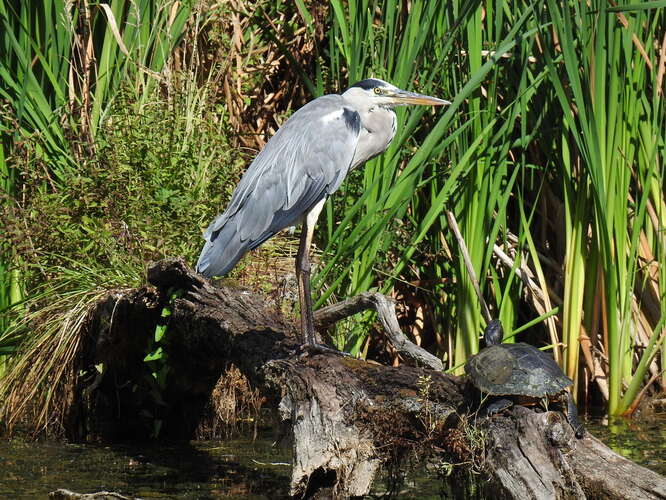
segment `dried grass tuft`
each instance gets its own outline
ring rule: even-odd
[[[17,354],[11,357],[4,376],[0,380],[0,418],[8,435],[19,426],[32,436],[62,437],[65,433],[67,416],[74,401],[73,395],[80,375],[78,361],[85,342],[90,317],[99,302],[112,293],[109,289],[114,283],[123,282],[130,284],[136,276],[100,272],[84,267],[77,270],[60,269],[61,273],[51,281],[43,285],[43,291],[33,295],[20,306],[24,312],[3,335],[16,335],[25,338]]]
[[[328,7],[325,3],[309,2],[308,9],[313,18],[314,29],[308,29],[294,2],[284,2],[278,6],[267,0],[201,0],[196,8],[200,15],[205,12],[205,22],[192,24],[182,49],[185,53],[173,60],[194,60],[200,75],[209,75],[209,80],[214,82],[218,100],[224,103],[229,121],[237,135],[238,145],[256,151],[261,149],[270,136],[274,134],[289,110],[299,107],[311,98],[302,82],[301,70],[310,74],[317,56],[316,47],[324,38],[324,30]]]
[[[260,394],[258,389],[252,388],[247,380],[235,366],[231,365],[220,377],[210,397],[209,406],[210,412],[207,418],[203,419],[196,431],[197,439],[229,438],[233,434],[238,432],[241,426],[251,425],[256,435],[260,410],[265,400]]]

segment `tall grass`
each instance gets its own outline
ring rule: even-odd
[[[43,164],[46,170],[43,189],[58,190],[94,152],[96,133],[120,86],[133,79],[136,92],[150,91],[150,85],[158,81],[168,56],[179,41],[193,2],[141,0],[142,1],[117,0],[107,5],[57,0],[15,2],[0,0],[0,98],[3,102],[1,129],[3,140],[0,146],[0,172],[2,176],[3,204],[19,193],[20,187],[16,164],[23,151],[17,149],[17,144],[28,144],[34,162]],[[0,251],[0,312],[22,299],[24,265],[18,250],[4,246]],[[3,207],[3,211],[11,211],[12,207]]]
[[[642,386],[659,378],[658,352],[666,343],[664,292],[664,111],[663,107],[664,9],[654,2],[614,7],[605,2],[522,1],[510,4],[462,0],[448,3],[357,0],[332,3],[328,50],[329,80],[319,82],[317,88],[339,88],[371,75],[453,101],[453,105],[435,115],[424,109],[399,110],[398,134],[388,151],[357,172],[326,207],[325,262],[315,281],[322,287],[320,302],[370,289],[415,296],[430,309],[432,344],[456,372],[478,348],[478,336],[483,326],[478,301],[445,218],[444,209],[452,210],[459,224],[484,296],[514,336],[543,320],[544,328],[520,334],[529,341],[550,343],[554,355],[583,392],[582,376],[595,381],[612,414],[634,409]],[[369,349],[368,328],[354,327],[343,334],[345,346],[355,352]]]
[[[92,141],[105,111],[122,83],[134,78],[136,88],[145,88],[150,80],[158,80],[167,58],[180,39],[193,2],[143,0],[139,1],[117,0],[108,4],[91,4],[87,2],[66,2],[62,0],[47,0],[43,2],[10,2],[2,0],[0,4],[0,25],[2,29],[0,56],[0,91],[15,113],[19,128],[16,133],[25,138],[39,132],[45,155],[53,162],[52,171],[57,177],[59,169],[73,167],[74,159],[63,128],[63,118],[70,117],[67,125],[89,134]]]
[[[486,245],[490,234],[493,242],[502,227],[511,188],[519,172],[507,155],[516,138],[517,119],[543,78],[530,73],[527,65],[516,74],[514,87],[500,97],[498,77],[521,66],[521,54],[501,57],[515,49],[519,36],[527,45],[538,29],[527,5],[497,31],[497,20],[488,16],[483,27],[481,2],[459,2],[445,7],[433,2],[411,2],[408,10],[395,2],[364,2],[332,3],[335,16],[331,32],[331,66],[342,81],[341,68],[346,68],[349,82],[372,74],[409,89],[418,82],[418,91],[451,99],[454,103],[438,117],[428,117],[426,109],[399,110],[398,134],[387,152],[364,167],[360,180],[342,191],[342,201],[336,204],[346,209],[342,221],[337,224],[333,204],[328,205],[326,252],[336,253],[318,276],[329,285],[320,302],[335,294],[346,296],[376,287],[388,293],[408,268],[419,278],[436,284],[432,291],[435,297],[449,295],[456,298],[438,308],[438,314],[455,316],[455,349],[448,355],[460,360],[478,350],[477,338],[482,326],[479,304],[461,260],[442,259],[449,232],[443,209],[448,206],[456,212],[478,276],[487,276],[493,246]],[[366,338],[363,332],[355,332],[348,346],[358,350]],[[503,301],[504,318],[511,317],[512,301]],[[444,280],[454,272],[458,279],[453,287]],[[501,292],[512,278],[494,282]],[[424,247],[436,256],[425,264]],[[381,280],[377,280],[376,270],[382,265]],[[337,279],[328,279],[334,269]],[[381,256],[392,253],[388,262]]]
[[[63,260],[63,266],[55,279],[42,285],[32,293],[25,303],[27,312],[0,334],[0,345],[11,339],[23,339],[21,346],[21,355],[12,357],[0,384],[0,418],[9,433],[16,425],[27,424],[34,434],[61,435],[66,426],[65,422],[72,405],[71,397],[81,377],[91,375],[76,372],[83,369],[79,349],[85,343],[90,312],[97,306],[99,300],[110,295],[112,287],[117,286],[120,293],[128,281],[128,268],[106,268],[83,266],[79,263]],[[131,283],[139,283],[142,277],[135,275],[130,278]]]
[[[557,46],[550,46],[550,77],[563,113],[564,127],[559,140],[567,210],[567,245],[564,340],[568,347],[565,368],[570,376],[577,378],[580,342],[585,323],[593,342],[599,330],[600,344],[608,358],[608,381],[609,411],[614,414],[625,412],[631,407],[645,381],[646,371],[660,344],[666,313],[663,303],[665,283],[650,270],[663,267],[655,257],[664,255],[663,218],[664,194],[664,134],[663,84],[657,73],[665,46],[657,37],[665,28],[664,10],[649,4],[612,8],[608,2],[570,3],[548,1],[548,9],[557,37]],[[592,321],[594,308],[600,311],[601,320]],[[644,299],[644,294],[653,294],[653,305]],[[634,365],[636,353],[640,362]]]
[[[31,152],[40,148],[40,136],[25,123],[14,120],[21,141],[16,140],[8,170],[18,181],[8,199],[7,224],[0,243],[20,256],[29,294],[18,307],[5,311],[8,325],[0,334],[0,353],[13,353],[0,380],[0,416],[7,427],[25,419],[34,432],[62,433],[62,423],[75,386],[89,383],[88,377],[103,372],[104,366],[88,366],[84,346],[89,312],[96,307],[98,301],[121,288],[141,286],[147,261],[178,255],[192,261],[200,248],[199,227],[206,223],[230,195],[242,156],[230,146],[228,114],[210,95],[215,91],[211,76],[218,66],[201,66],[196,60],[200,55],[191,43],[172,56],[179,37],[170,28],[181,30],[188,19],[188,43],[196,39],[207,14],[197,11],[198,17],[186,19],[191,3],[128,2],[121,8],[114,1],[107,6],[95,6],[97,33],[83,33],[100,53],[89,70],[88,92],[83,92],[82,81],[59,82],[70,92],[81,91],[74,105],[51,110],[67,133],[65,144],[77,162],[51,177],[47,155],[35,158]],[[41,48],[39,34],[33,45]],[[82,16],[92,15],[92,11],[77,12]],[[80,32],[72,32],[75,45]],[[77,5],[88,10],[89,3]],[[109,73],[100,81],[101,72]]]
[[[12,297],[11,274],[6,258],[0,260],[0,311],[4,311],[14,302]],[[9,196],[11,193],[13,182],[10,176],[11,174],[4,153],[4,141],[0,141],[0,181],[2,184],[2,195]],[[3,350],[7,348],[6,346],[0,346],[0,375],[2,374],[4,358],[2,356],[6,354]],[[0,332],[3,332],[7,326],[7,320],[0,315]],[[8,250],[0,248],[0,254],[5,255]]]

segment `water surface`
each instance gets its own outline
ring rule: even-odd
[[[76,445],[51,442],[29,442],[13,441],[0,443],[0,498],[28,499],[47,498],[48,493],[63,487],[81,494],[104,490],[117,492],[129,496],[154,499],[180,498],[189,499],[223,498],[248,499],[282,498],[287,496],[290,476],[289,451],[273,447],[268,439],[254,441],[242,440],[223,442],[208,441],[163,445],[117,446]]]
[[[289,490],[291,449],[287,447],[274,447],[270,438],[261,438],[253,442],[249,439],[226,441],[203,441],[177,444],[100,446],[14,440],[0,442],[0,498],[27,499],[47,498],[49,492],[61,488],[83,493],[105,490],[148,499],[205,499],[212,498],[255,499],[272,499],[287,498]],[[666,476],[666,415],[652,415],[632,420],[599,418],[586,420],[588,430],[620,454]],[[379,497],[388,492],[401,499],[432,499],[457,497],[462,484],[444,484],[433,463],[405,467],[403,480],[398,484],[389,482],[386,474],[375,483],[371,497]],[[464,487],[467,492],[477,490],[477,485],[469,483]]]
[[[620,455],[663,475],[666,475],[666,414],[653,414],[630,419],[619,417],[606,417],[590,418],[586,423],[586,429]]]

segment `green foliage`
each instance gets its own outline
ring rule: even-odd
[[[204,39],[227,58],[229,24],[220,20],[209,30],[203,3],[193,18],[189,14],[194,2],[114,1],[107,4],[45,2],[42,10],[26,1],[12,11],[13,2],[0,1],[0,22],[5,29],[0,64],[1,125],[0,172],[3,190],[0,207],[3,229],[0,242],[0,375],[5,368],[5,356],[21,346],[18,356],[13,356],[0,386],[7,422],[35,405],[39,425],[48,425],[54,396],[46,381],[62,381],[56,390],[61,412],[66,406],[62,389],[78,377],[97,375],[86,370],[83,375],[72,372],[81,329],[71,329],[72,320],[80,327],[88,310],[111,288],[142,285],[146,263],[152,260],[179,255],[194,263],[202,244],[201,231],[226,203],[246,161],[230,143],[229,107],[217,103],[221,85],[213,76],[226,62],[202,58],[197,44]],[[145,358],[154,375],[142,381],[158,405],[169,361],[162,354],[158,338]],[[188,40],[175,59],[170,59],[189,21]],[[38,358],[59,348],[64,353],[54,361]],[[18,286],[27,290],[27,298],[10,298]],[[232,12],[227,8],[215,13],[228,20]],[[83,46],[93,53],[70,52]],[[160,422],[153,421],[155,434]]]
[[[197,109],[188,108],[187,96],[177,96],[172,103],[155,103],[140,108],[124,103],[119,105],[117,114],[108,121],[108,131],[100,149],[104,162],[100,173],[107,176],[102,183],[112,190],[102,195],[103,199],[112,200],[118,196],[118,215],[127,214],[124,221],[131,229],[130,233],[143,242],[141,246],[155,258],[171,255],[182,255],[190,262],[196,259],[202,243],[200,238],[192,238],[193,231],[197,236],[197,227],[203,229],[227,202],[245,164],[245,159],[230,146],[223,108],[202,102]]]
[[[103,129],[98,134],[98,153],[65,176],[64,182],[44,187],[42,174],[44,167],[25,146],[21,159],[20,176],[24,197],[13,200],[12,209],[4,213],[8,231],[0,235],[0,244],[20,250],[24,260],[28,286],[33,292],[22,305],[9,311],[14,323],[0,337],[0,349],[21,343],[22,354],[13,358],[0,385],[0,399],[5,399],[4,418],[10,424],[25,416],[32,407],[22,398],[36,398],[35,421],[42,425],[61,418],[67,396],[66,388],[77,376],[71,369],[86,314],[110,288],[142,285],[147,261],[180,254],[193,263],[203,243],[196,224],[203,228],[227,200],[244,164],[229,144],[223,111],[209,101],[203,88],[195,100],[191,94],[176,94],[167,102],[156,92],[150,105],[141,105],[125,92],[116,100]],[[169,367],[160,347],[166,325],[161,325],[145,359],[153,375],[139,382],[159,405]],[[159,434],[159,421],[146,414],[155,435]],[[47,381],[61,380],[53,390],[46,388]],[[44,354],[48,352],[57,352],[56,362]],[[19,380],[33,381],[28,387]]]
[[[60,177],[76,167],[76,159],[67,137],[69,128],[92,141],[110,102],[123,83],[136,78],[136,86],[150,91],[182,33],[193,2],[157,2],[153,0],[130,1],[118,0],[111,3],[92,6],[85,2],[65,2],[61,0],[14,2],[0,0],[0,96],[9,103],[16,115],[18,127],[14,132],[14,139],[29,137],[40,146],[34,152],[48,163],[49,170],[56,182],[66,180]],[[62,113],[68,108],[69,114]]]
[[[528,47],[540,26],[532,16],[529,4],[514,12],[504,24],[486,16],[486,26],[482,26],[480,2],[463,1],[447,7],[435,2],[412,2],[407,10],[394,1],[333,2],[334,21],[330,34],[330,63],[338,82],[344,66],[351,82],[373,74],[409,89],[416,83],[417,91],[450,99],[454,103],[436,116],[422,107],[398,111],[398,134],[386,153],[371,162],[353,176],[327,210],[326,252],[333,255],[317,279],[329,283],[320,303],[331,295],[348,296],[374,287],[389,292],[397,283],[417,280],[432,283],[427,299],[440,316],[456,316],[458,324],[438,326],[456,331],[456,356],[460,358],[476,352],[481,322],[479,306],[461,260],[447,261],[445,241],[450,238],[443,208],[453,209],[460,222],[478,276],[488,275],[492,248],[484,244],[488,235],[494,240],[503,225],[508,200],[517,172],[507,152],[515,142],[524,143],[526,134],[518,126],[519,109],[525,109],[534,93],[530,86],[540,84],[539,75],[531,76],[518,55],[515,63],[498,56],[516,49],[519,40]],[[347,345],[354,351],[360,349],[367,333],[355,330]],[[495,283],[498,290],[508,290],[514,285],[510,275]],[[510,75],[512,86],[502,87],[494,82]],[[511,301],[503,301],[501,315],[510,316]],[[455,273],[458,279],[454,287],[446,278]],[[489,56],[481,57],[482,47],[491,49]]]
[[[74,159],[67,142],[61,120],[61,109],[66,106],[68,97],[68,75],[73,33],[73,19],[65,14],[65,3],[59,0],[40,2],[40,5],[33,5],[29,2],[10,2],[3,0],[0,5],[0,97],[8,103],[14,113],[18,127],[11,131],[4,120],[0,130],[4,133],[11,133],[13,141],[38,133],[39,141],[35,153],[50,160],[49,167],[56,179],[62,171],[74,167]],[[10,142],[6,144],[10,153],[13,146]]]
[[[323,239],[325,265],[315,281],[322,289],[320,302],[373,289],[410,297],[431,313],[430,329],[439,350],[456,372],[477,349],[483,322],[478,301],[445,216],[448,209],[457,219],[483,293],[494,315],[516,332],[545,319],[545,330],[531,330],[531,342],[551,344],[554,356],[578,385],[582,359],[589,373],[594,373],[602,395],[609,398],[610,412],[625,412],[638,404],[640,387],[659,378],[659,367],[652,362],[666,341],[665,273],[663,263],[665,240],[663,75],[658,72],[666,12],[659,1],[613,7],[604,2],[523,1],[510,4],[464,0],[449,3],[387,0],[332,1],[327,59],[316,87],[338,89],[368,76],[382,77],[397,85],[454,101],[450,108],[433,113],[423,109],[398,110],[398,134],[388,151],[353,174],[327,206]],[[368,352],[368,328],[356,326],[343,334],[348,350]],[[607,369],[598,352],[608,355]]]
[[[666,292],[663,276],[664,236],[664,130],[666,126],[662,87],[653,85],[654,73],[659,64],[658,37],[666,25],[666,13],[655,4],[610,9],[606,2],[560,4],[549,0],[548,9],[558,41],[547,50],[549,73],[563,116],[561,134],[553,139],[559,150],[558,166],[561,170],[566,204],[567,245],[563,340],[569,347],[565,366],[568,375],[574,378],[578,375],[579,352],[578,347],[584,328],[596,329],[591,311],[599,305],[602,292],[609,367],[609,411],[614,414],[625,413],[636,401],[650,362],[656,355],[666,316],[663,300]],[[659,311],[651,310],[647,298],[652,293],[662,304]],[[661,260],[661,276],[642,268],[644,261],[651,267]],[[636,368],[633,361],[637,345],[641,347],[640,362]],[[641,278],[645,282],[643,294],[635,294]],[[648,241],[647,234],[658,236]],[[627,16],[617,13],[626,10]]]
[[[56,0],[20,1],[0,0],[0,211],[9,231],[0,237],[0,315],[9,307],[20,302],[31,287],[23,271],[37,261],[26,262],[24,258],[56,253],[75,258],[84,254],[83,263],[91,263],[91,252],[98,252],[102,263],[110,262],[122,236],[121,220],[101,220],[89,199],[79,200],[74,187],[87,188],[86,177],[95,178],[95,172],[89,172],[96,157],[95,138],[112,101],[121,86],[134,88],[136,100],[152,95],[162,78],[160,74],[183,34],[194,1],[117,0],[107,3]],[[42,276],[47,267],[58,259],[39,261]],[[0,332],[8,327],[7,318],[0,316]],[[36,240],[29,240],[34,229],[41,236]],[[78,172],[82,164],[88,173]],[[12,199],[19,203],[19,215]],[[78,251],[74,247],[75,239],[79,239]],[[37,198],[25,200],[28,194]]]
[[[81,165],[78,170],[66,173],[60,184],[44,188],[41,165],[27,152],[22,159],[21,178],[25,197],[18,201],[4,237],[10,246],[21,249],[22,254],[45,270],[60,263],[62,256],[89,265],[114,267],[121,263],[143,269],[147,261],[180,254],[192,262],[200,250],[201,239],[197,237],[197,226],[203,228],[229,197],[234,180],[238,178],[241,162],[229,145],[224,121],[218,110],[202,102],[198,109],[187,108],[186,96],[175,96],[170,103],[157,100],[143,106],[124,94],[115,101],[98,144],[98,154]]]

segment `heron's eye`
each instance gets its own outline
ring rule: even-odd
[[[378,95],[382,93],[382,92],[381,88],[377,87],[375,88],[374,89],[374,93]]]

